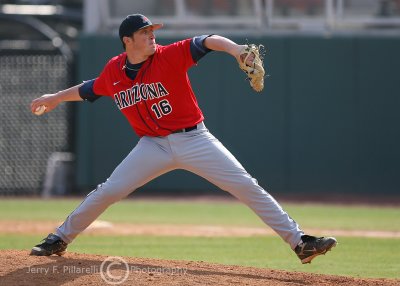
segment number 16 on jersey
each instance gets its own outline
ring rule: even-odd
[[[155,114],[157,118],[158,119],[159,119],[163,116],[167,115],[172,112],[172,108],[169,102],[165,99],[166,100],[162,100],[157,103],[154,103],[151,107],[152,110]]]

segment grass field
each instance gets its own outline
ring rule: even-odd
[[[199,260],[220,263],[329,274],[363,277],[400,278],[400,238],[337,237],[340,244],[325,257],[316,259],[311,265],[301,265],[289,247],[278,236],[228,237],[188,237],[166,236],[105,236],[81,235],[69,246],[69,251],[110,255],[145,257],[186,260]],[[107,221],[140,224],[199,225],[262,227],[262,223],[245,205],[233,202],[220,202],[160,201],[126,200],[111,207],[99,218]],[[392,207],[347,206],[308,204],[283,204],[284,208],[305,228],[347,230],[400,231],[400,209]],[[16,200],[2,199],[0,203],[0,220],[25,221],[61,221],[79,204],[80,200]],[[2,233],[0,229],[0,249],[29,249],[46,235]]]

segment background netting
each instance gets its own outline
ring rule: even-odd
[[[69,149],[68,136],[68,130],[67,105],[63,104],[51,113],[40,116],[33,115],[30,111],[30,104],[31,100],[43,94],[55,92],[68,87],[68,65],[66,60],[62,55],[47,54],[20,54],[16,55],[0,53],[0,95],[1,101],[0,112],[0,193],[13,195],[20,194],[36,194],[41,190],[46,170],[47,160],[52,152]]]

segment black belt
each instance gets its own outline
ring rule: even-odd
[[[197,125],[193,125],[195,126],[187,127],[189,128],[179,129],[172,132],[173,133],[178,133],[189,132],[193,130],[197,130]]]

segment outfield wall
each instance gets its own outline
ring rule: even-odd
[[[259,94],[252,91],[233,58],[227,55],[214,52],[200,61],[198,66],[190,70],[191,81],[202,109],[206,117],[206,125],[242,163],[261,185],[275,193],[332,192],[365,195],[375,193],[395,195],[400,187],[400,37],[380,36],[300,36],[293,35],[249,38],[249,42],[258,42],[267,46],[266,67],[269,76],[266,80],[264,91]],[[129,153],[138,139],[111,99],[103,98],[94,103],[82,103],[77,105],[76,135],[77,171],[77,186],[84,189],[92,187],[105,180],[117,165]],[[79,76],[81,80],[95,78],[108,59],[122,51],[118,38],[105,36],[83,36],[80,41]],[[216,189],[206,181],[186,172],[174,171],[155,180],[142,188],[165,192],[186,192]],[[175,39],[158,39],[159,44],[167,44]],[[241,43],[244,39],[235,39]]]

